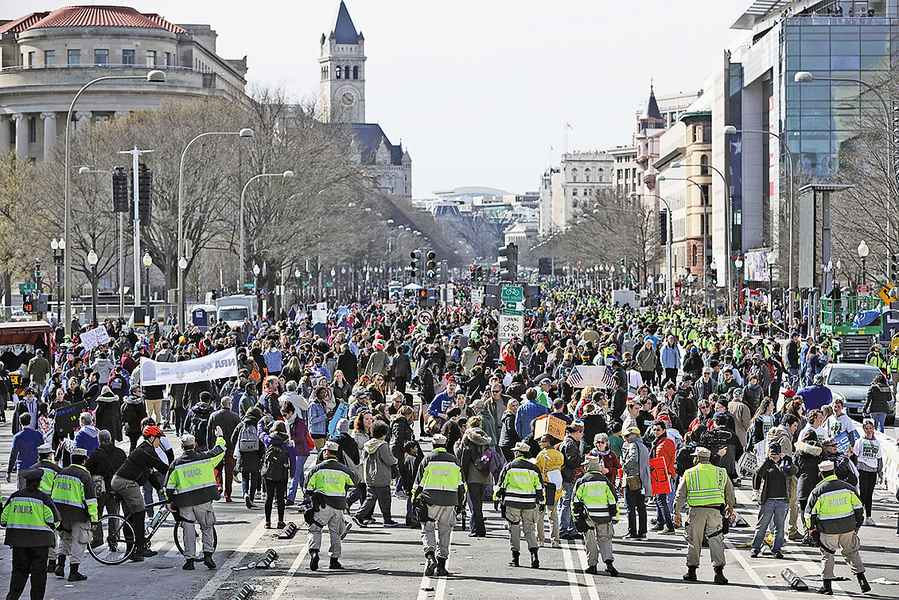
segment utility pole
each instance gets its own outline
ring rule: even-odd
[[[132,157],[132,167],[133,173],[132,177],[133,213],[133,263],[134,282],[133,286],[134,302],[134,307],[141,307],[141,263],[140,238],[139,185],[139,168],[140,156],[144,154],[153,152],[153,150],[141,150],[134,146],[132,150],[124,151],[120,151],[119,154],[130,154]],[[123,304],[123,299],[119,301]]]

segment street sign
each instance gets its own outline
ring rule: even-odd
[[[519,285],[503,285],[501,288],[501,302],[504,304],[516,304],[524,302],[524,287]]]
[[[31,293],[36,290],[36,283],[28,281],[30,282],[24,282],[19,284],[19,293],[23,296],[27,294]]]
[[[479,287],[471,287],[471,301],[473,305],[478,307],[482,305],[484,300],[484,290]]]
[[[498,336],[501,344],[504,344],[514,337],[523,338],[524,334],[524,319],[523,315],[500,314],[499,319],[499,327]]]
[[[250,290],[254,289],[255,285],[251,282],[249,283],[244,283],[243,285],[243,289]]]

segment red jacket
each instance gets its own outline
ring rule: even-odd
[[[653,446],[652,457],[662,457],[665,461],[669,477],[676,477],[677,473],[675,461],[676,447],[674,441],[669,438],[666,434],[656,440]]]

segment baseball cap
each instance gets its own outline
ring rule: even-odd
[[[524,453],[530,452],[530,446],[526,442],[520,441],[514,445],[513,450],[516,452],[526,452]]]
[[[434,434],[432,437],[432,441],[434,446],[444,446],[447,442],[447,437],[441,434]]]
[[[702,447],[697,447],[695,451],[693,452],[692,456],[704,458],[711,458],[711,452],[708,448]]]
[[[326,441],[321,449],[332,452],[339,452],[339,445],[334,441]]]
[[[640,432],[639,428],[635,427],[630,427],[625,430],[625,435],[635,435],[640,436]]]

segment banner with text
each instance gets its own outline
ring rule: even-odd
[[[85,350],[89,351],[100,345],[107,344],[111,341],[105,326],[101,325],[80,335],[80,341]]]
[[[238,372],[235,348],[230,348],[204,357],[180,362],[160,362],[142,358],[140,364],[142,386],[188,383],[224,379],[237,376]]]

